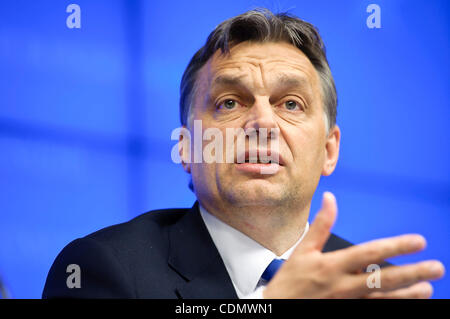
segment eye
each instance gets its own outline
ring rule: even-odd
[[[295,101],[293,100],[289,100],[285,102],[284,101],[283,105],[286,109],[291,110],[297,110],[295,109],[301,110],[301,105]]]
[[[230,110],[235,108],[238,104],[238,102],[232,99],[226,99],[217,107],[221,109],[223,108],[228,109]]]

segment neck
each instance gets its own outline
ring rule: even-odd
[[[299,209],[300,206],[295,205],[295,209],[290,209],[286,207],[263,206],[227,207],[217,208],[202,202],[201,205],[210,213],[232,227],[238,230],[279,256],[295,244],[302,235],[305,229],[310,209],[310,203]]]

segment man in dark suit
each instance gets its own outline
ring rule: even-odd
[[[191,209],[173,209],[154,211],[142,215],[129,222],[103,229],[69,244],[57,258],[49,274],[43,297],[112,298],[237,298],[236,292],[222,260],[203,222],[196,202]],[[69,273],[65,271],[69,264],[76,264],[80,266],[81,288],[69,289],[66,284]],[[323,251],[330,251],[346,247],[351,244],[332,234]]]
[[[320,36],[313,26],[295,17],[284,14],[274,15],[268,11],[253,10],[223,22],[211,33],[203,47],[195,54],[184,73],[181,85],[180,113],[183,129],[178,146],[179,160],[192,178],[191,188],[198,200],[191,209],[174,209],[149,212],[126,223],[107,228],[72,242],[59,254],[50,270],[42,297],[121,298],[396,298],[429,297],[433,289],[427,281],[441,277],[444,271],[442,264],[436,261],[426,261],[410,265],[379,268],[387,258],[424,249],[425,241],[420,235],[407,235],[375,241],[355,246],[330,233],[337,211],[336,201],[332,193],[324,193],[321,208],[311,226],[308,222],[311,200],[321,176],[331,174],[335,169],[339,154],[340,130],[336,123],[336,90]],[[366,274],[367,266],[375,273]],[[203,140],[212,140],[204,147]]]

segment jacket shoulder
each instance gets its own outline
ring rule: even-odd
[[[327,252],[334,251],[339,249],[343,249],[354,245],[350,242],[334,234],[331,234],[325,245],[323,249],[323,252]]]
[[[140,215],[126,222],[106,227],[90,234],[84,237],[111,244],[125,242],[140,240],[150,240],[161,233],[167,227],[174,224],[189,211],[189,209],[178,208],[174,209],[167,209],[153,210]]]
[[[43,293],[43,298],[136,298],[138,294],[136,287],[137,277],[142,276],[149,272],[148,265],[152,265],[156,269],[166,269],[168,246],[167,233],[166,229],[177,221],[189,211],[189,209],[164,209],[151,211],[138,216],[127,222],[107,227],[81,238],[75,239],[63,248],[56,258],[49,271]],[[70,283],[68,278],[72,278],[68,272],[74,264],[81,274],[79,285],[81,289],[70,288]]]

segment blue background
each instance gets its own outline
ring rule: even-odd
[[[339,216],[334,232],[356,243],[382,237],[412,232],[422,233],[428,239],[428,248],[422,253],[393,260],[399,264],[429,258],[439,259],[450,269],[449,237],[450,233],[449,104],[449,41],[450,1],[393,1],[242,1],[135,1],[129,0],[17,1],[2,1],[0,9],[0,274],[14,298],[39,298],[49,269],[58,252],[70,241],[106,226],[128,220],[151,209],[174,207],[190,207],[195,199],[187,186],[188,176],[170,158],[172,130],[179,126],[178,105],[180,78],[189,60],[218,23],[260,5],[276,11],[288,10],[318,27],[323,37],[338,90],[338,123],[342,130],[341,154],[337,168],[333,176],[322,179],[313,201],[311,219],[318,209],[321,194],[325,189],[334,192],[338,200]],[[381,6],[381,29],[368,29],[366,7],[374,2]],[[71,2],[81,6],[81,29],[68,29],[66,8]],[[450,298],[450,275],[435,284],[435,297]]]

